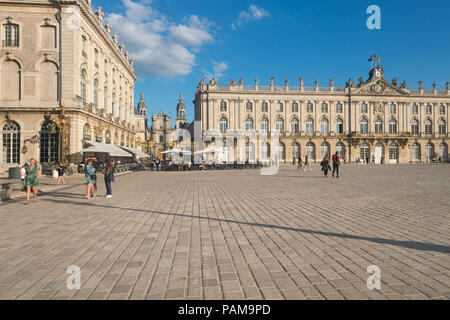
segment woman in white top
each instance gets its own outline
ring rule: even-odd
[[[26,169],[27,163],[25,163],[21,168],[20,172],[21,180],[23,187],[22,186],[22,191],[25,191],[26,189],[27,188],[23,185],[26,174]]]

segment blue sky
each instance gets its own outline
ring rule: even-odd
[[[317,77],[320,85],[327,86],[330,78],[335,78],[335,86],[342,86],[349,77],[356,81],[362,75],[366,80],[370,66],[368,59],[373,52],[381,57],[381,64],[389,81],[396,76],[401,83],[405,79],[409,88],[417,88],[419,79],[424,81],[424,88],[431,88],[433,80],[437,82],[438,89],[445,89],[445,82],[450,81],[449,0],[421,1],[391,0],[387,1],[363,0],[338,1],[334,0],[311,1],[297,0],[228,1],[184,0],[93,0],[93,7],[101,6],[111,24],[136,60],[135,69],[139,79],[136,83],[135,95],[138,102],[140,92],[144,92],[145,99],[149,108],[149,114],[163,111],[174,116],[179,93],[185,97],[188,121],[194,117],[192,101],[200,78],[215,75],[218,83],[229,83],[231,79],[244,78],[244,84],[252,84],[257,75],[261,85],[268,84],[271,76],[275,77],[275,83],[281,85],[287,77],[292,85],[298,85],[298,78],[303,76],[306,86],[312,86]],[[370,15],[365,12],[370,5],[378,5],[381,10],[381,30],[369,30],[365,23]]]

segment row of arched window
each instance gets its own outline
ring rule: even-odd
[[[125,102],[125,106],[123,106],[123,102],[121,97],[117,102],[116,94],[114,91],[111,96],[111,107],[110,111],[113,116],[118,116],[120,120],[130,121],[132,116],[133,108],[128,106],[128,102]],[[100,101],[100,87],[98,79],[94,79],[93,86],[93,104],[95,109],[99,109],[108,110],[108,98],[109,94],[106,85],[103,90],[103,101],[101,106]],[[87,104],[87,75],[85,70],[83,69],[80,76],[80,81],[81,97],[83,104]],[[128,92],[126,92],[124,96],[128,96]],[[118,101],[118,107],[116,105]],[[124,116],[124,119],[121,117]],[[131,96],[130,99],[131,102]]]
[[[114,136],[114,141],[112,141],[112,139],[110,131],[108,130],[105,132],[104,136],[98,132],[96,133],[95,138],[91,134],[92,131],[89,125],[89,124],[86,123],[83,128],[83,140],[88,141],[92,141],[93,139],[97,142],[104,142],[108,144],[109,144],[113,143],[117,145],[130,147],[135,147],[135,141],[134,139],[127,136],[126,139],[123,133],[121,136],[119,141],[119,137],[117,133]]]
[[[39,151],[40,157],[39,161],[42,163],[53,163],[58,160],[59,144],[59,129],[52,121],[48,121],[41,124],[39,135]],[[13,121],[8,121],[2,125],[2,163],[7,164],[20,164],[20,141],[21,130],[19,124]]]
[[[311,134],[315,132],[314,120],[310,117],[308,117],[305,122],[305,130],[306,134]],[[328,134],[330,130],[329,125],[329,120],[324,116],[320,121],[320,132],[323,134]],[[275,130],[280,133],[284,133],[286,131],[283,117],[278,117],[275,121]],[[249,116],[244,120],[246,133],[255,131],[254,121],[252,117]],[[260,122],[260,133],[266,133],[270,132],[269,121],[267,117],[263,117]],[[379,134],[384,132],[384,121],[380,118],[376,118],[374,123],[375,133]],[[364,116],[360,121],[360,133],[366,134],[369,133],[369,121]],[[335,131],[338,135],[344,133],[344,124],[342,118],[338,117],[335,121]],[[389,134],[398,134],[398,129],[397,120],[393,118],[388,123]],[[293,117],[290,122],[290,133],[299,133],[299,120],[295,117]],[[220,132],[225,133],[228,129],[228,119],[224,116],[219,119],[219,126]],[[424,123],[425,125],[425,134],[433,134],[433,127],[432,120],[427,118]],[[419,134],[419,123],[415,118],[411,122],[411,134]],[[446,134],[447,132],[446,121],[443,119],[439,119],[439,134]]]
[[[283,102],[276,102],[276,112],[284,112],[284,106]],[[227,101],[220,101],[220,112],[227,112]],[[309,102],[306,106],[306,112],[310,113],[314,112],[314,103]],[[268,112],[269,106],[268,102],[261,102],[261,112]],[[322,113],[328,113],[329,107],[328,103],[321,103],[321,109],[320,109]],[[291,112],[299,112],[299,105],[296,101],[291,104]],[[253,102],[247,101],[245,105],[247,112],[253,112]],[[360,107],[361,113],[368,113],[368,103],[362,103]],[[343,113],[343,104],[338,102],[335,106],[337,113]],[[393,114],[397,113],[397,104],[391,104],[389,108],[390,113]],[[439,106],[439,112],[441,115],[446,113],[446,108],[443,104]],[[427,114],[432,114],[432,109],[433,109],[431,105],[426,105],[425,110]],[[415,104],[412,107],[412,111],[414,114],[418,114],[419,106]]]

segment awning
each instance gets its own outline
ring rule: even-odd
[[[125,151],[130,152],[134,154],[140,158],[148,158],[151,156],[145,153],[140,150],[134,148],[121,146],[119,147],[125,150]]]
[[[125,151],[116,145],[97,142],[89,141],[83,141],[86,143],[90,145],[90,147],[84,149],[80,152],[102,153],[106,153],[110,155],[108,156],[115,157],[132,157],[131,153]]]

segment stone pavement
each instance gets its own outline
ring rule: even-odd
[[[88,201],[83,198],[84,185],[71,185],[42,195],[37,203],[25,206],[22,199],[12,203],[0,203],[0,299],[450,299],[450,293],[450,222],[450,165],[437,165],[386,165],[382,166],[352,165],[342,166],[341,179],[323,178],[317,166],[310,172],[299,175],[294,166],[284,166],[276,176],[260,176],[258,170],[187,172],[138,172],[118,177],[113,187],[113,199],[96,198]],[[66,285],[67,269],[71,264],[81,267],[81,289],[69,290]],[[367,289],[367,268],[372,264],[381,269],[381,290]],[[104,193],[104,185],[100,182],[99,193]]]

